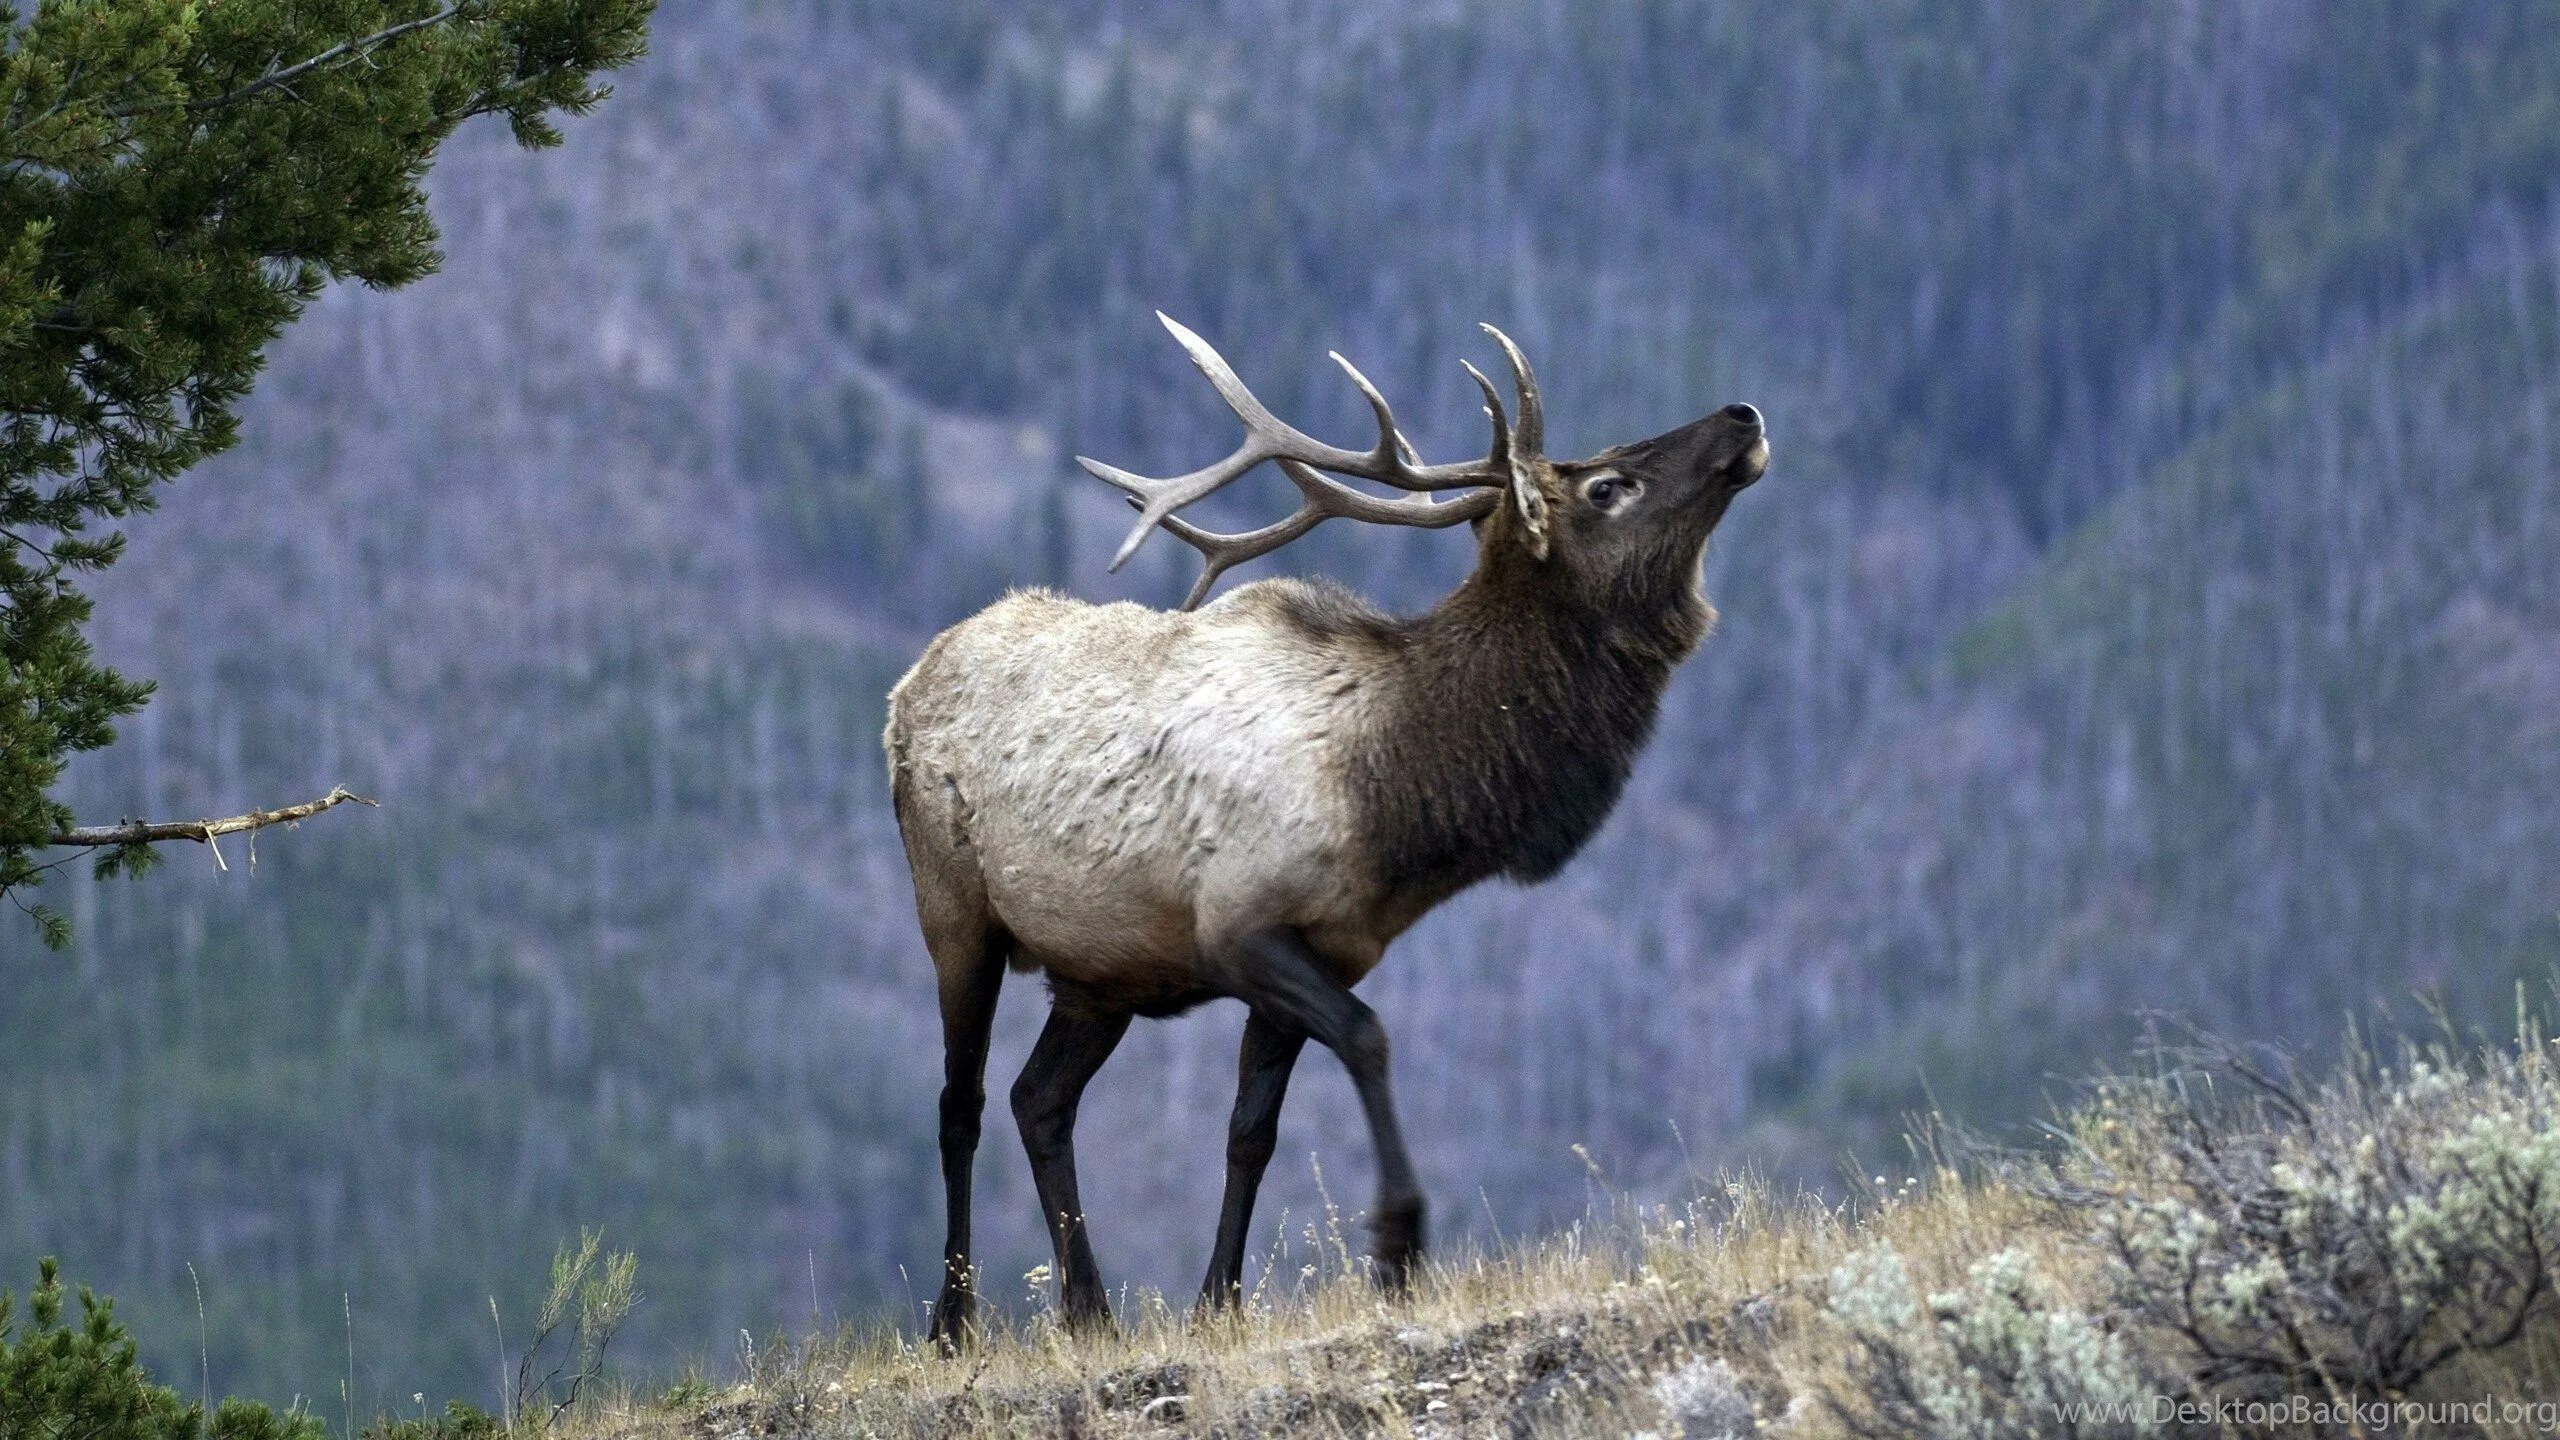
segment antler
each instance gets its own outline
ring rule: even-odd
[[[1203,530],[1172,514],[1158,522],[1170,533],[1201,551],[1207,563],[1180,608],[1195,609],[1225,570],[1288,545],[1331,517],[1436,530],[1480,518],[1494,510],[1500,492],[1482,486],[1455,500],[1441,504],[1420,493],[1396,500],[1377,498],[1336,482],[1295,459],[1282,459],[1278,465],[1305,497],[1300,508],[1284,520],[1252,531],[1230,534]]]
[[[1374,449],[1359,452],[1325,444],[1278,419],[1251,393],[1217,351],[1191,330],[1158,311],[1160,320],[1247,428],[1245,439],[1231,455],[1197,471],[1169,478],[1147,478],[1079,455],[1078,462],[1092,475],[1126,492],[1141,515],[1110,564],[1116,572],[1159,525],[1203,553],[1207,566],[1182,606],[1193,609],[1227,568],[1290,544],[1329,517],[1434,529],[1480,518],[1495,509],[1501,491],[1525,463],[1536,458],[1543,425],[1535,380],[1517,346],[1490,325],[1513,370],[1522,420],[1514,431],[1491,384],[1471,363],[1465,367],[1482,392],[1493,429],[1490,453],[1480,461],[1424,466],[1397,426],[1390,406],[1370,381],[1339,352],[1329,352],[1367,401],[1380,429]],[[1277,461],[1304,498],[1300,508],[1284,520],[1252,531],[1230,534],[1205,531],[1173,513],[1225,486],[1266,460]],[[1373,496],[1329,478],[1325,471],[1376,481],[1414,494],[1394,501]],[[1444,504],[1427,497],[1444,489],[1475,492]]]

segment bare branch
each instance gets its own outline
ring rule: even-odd
[[[57,833],[42,843],[50,846],[94,848],[185,840],[212,845],[223,835],[253,831],[279,824],[294,824],[348,801],[374,808],[378,803],[336,786],[327,795],[305,803],[217,819],[159,822],[127,822],[116,825],[75,827]]]

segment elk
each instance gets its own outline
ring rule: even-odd
[[[1746,403],[1577,462],[1548,459],[1537,381],[1517,345],[1488,324],[1513,373],[1514,412],[1471,364],[1493,432],[1489,454],[1472,462],[1422,464],[1376,387],[1334,354],[1376,417],[1378,440],[1365,452],[1326,445],[1275,417],[1203,339],[1158,315],[1246,429],[1234,453],[1193,473],[1157,480],[1078,457],[1140,509],[1114,570],[1158,527],[1201,551],[1206,566],[1179,612],[1020,590],[938,635],[891,694],[885,738],[895,807],[938,990],[946,1053],[939,1138],[948,1212],[945,1270],[929,1333],[955,1349],[974,1331],[970,1188],[992,1019],[1005,969],[1046,973],[1052,1010],[1011,1095],[1057,1259],[1062,1315],[1072,1328],[1111,1321],[1079,1198],[1072,1134],[1081,1093],[1137,1016],[1166,1017],[1225,996],[1247,1005],[1222,1207],[1200,1306],[1232,1304],[1241,1283],[1246,1234],[1294,1062],[1310,1037],[1337,1055],[1353,1082],[1375,1149],[1374,1258],[1389,1287],[1402,1289],[1424,1249],[1424,1197],[1397,1123],[1384,1028],[1353,990],[1397,936],[1445,899],[1490,876],[1542,881],[1573,855],[1615,804],[1675,666],[1698,646],[1716,617],[1700,586],[1705,543],[1736,494],[1762,476],[1770,456],[1761,415]],[[1262,579],[1200,605],[1221,574],[1334,518],[1432,529],[1472,523],[1478,552],[1472,575],[1425,614],[1394,618],[1322,580]],[[1303,499],[1279,522],[1235,535],[1204,531],[1174,513],[1273,460]],[[1335,476],[1403,492],[1384,499]]]

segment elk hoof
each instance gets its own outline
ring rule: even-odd
[[[1099,1293],[1089,1297],[1072,1294],[1066,1296],[1061,1308],[1061,1322],[1071,1335],[1087,1338],[1117,1335],[1118,1327],[1106,1300]]]
[[[976,1297],[968,1291],[946,1288],[935,1304],[927,1337],[946,1358],[955,1357],[976,1339]]]
[[[1420,1196],[1380,1203],[1372,1226],[1375,1237],[1375,1254],[1383,1286],[1392,1294],[1406,1293],[1425,1250],[1425,1206]]]

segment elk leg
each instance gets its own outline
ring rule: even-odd
[[[1305,1033],[1279,1024],[1262,1011],[1249,1014],[1240,1048],[1238,1087],[1229,1133],[1226,1184],[1215,1244],[1197,1308],[1204,1313],[1233,1306],[1240,1296],[1247,1233],[1260,1184],[1276,1146],[1278,1121],[1290,1075],[1307,1037]]]
[[[946,1191],[947,1224],[943,1282],[932,1313],[929,1336],[948,1354],[968,1341],[976,1320],[975,1278],[970,1258],[972,1173],[984,1102],[984,1077],[991,1027],[1003,976],[1002,959],[1010,939],[992,931],[936,953],[945,1048],[945,1082],[940,1101],[940,1151]]]
[[[1079,1195],[1073,1150],[1073,1130],[1079,1101],[1086,1086],[1123,1037],[1131,1020],[1127,1013],[1098,1018],[1072,1015],[1055,1007],[1010,1095],[1053,1243],[1062,1283],[1062,1311],[1071,1329],[1107,1327],[1111,1317],[1103,1284],[1090,1245]]]
[[[1373,1217],[1378,1263],[1390,1291],[1405,1290],[1424,1247],[1424,1198],[1396,1118],[1388,1076],[1388,1040],[1376,1013],[1330,973],[1322,958],[1295,929],[1274,928],[1252,933],[1239,942],[1234,986],[1256,1013],[1313,1037],[1341,1058],[1352,1080],[1366,1116],[1376,1152],[1379,1190]]]

